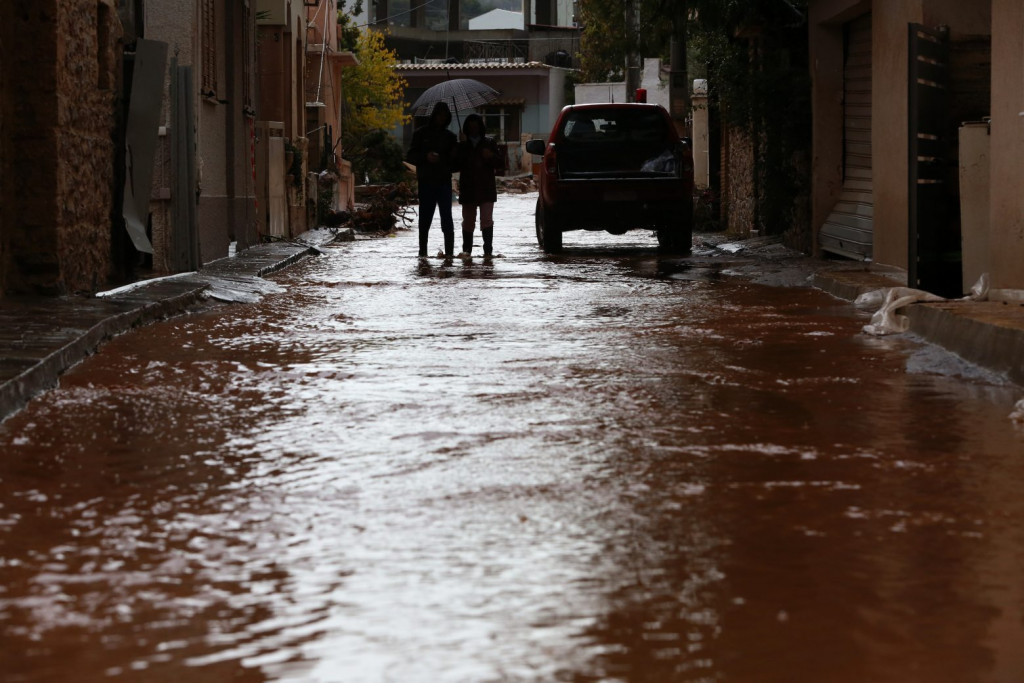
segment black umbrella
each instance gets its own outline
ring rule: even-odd
[[[422,93],[412,106],[412,115],[417,116],[429,116],[438,102],[446,102],[454,113],[461,111],[474,109],[496,99],[501,93],[485,84],[473,79],[461,78],[444,81],[432,86]]]

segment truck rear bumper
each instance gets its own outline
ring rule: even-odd
[[[560,181],[543,199],[548,211],[563,231],[580,229],[621,231],[631,229],[687,229],[693,201],[684,182],[673,179],[665,181],[621,181],[613,183],[575,180]]]

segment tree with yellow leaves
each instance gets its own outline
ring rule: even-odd
[[[384,33],[364,30],[359,34],[354,51],[359,61],[358,65],[345,70],[343,77],[342,99],[344,115],[343,132],[344,156],[352,161],[358,178],[362,181],[379,182],[397,179],[402,173],[402,148],[388,132],[409,120],[404,113],[404,96],[406,81],[392,68],[397,61],[396,54],[385,47]]]

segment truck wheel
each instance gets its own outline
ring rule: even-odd
[[[682,207],[671,217],[670,222],[673,227],[663,227],[657,231],[658,246],[664,251],[675,253],[690,253],[692,249],[692,228],[693,222],[692,205],[687,204]]]
[[[544,208],[542,201],[538,199],[535,215],[535,222],[538,244],[543,251],[547,253],[557,253],[561,251],[562,247],[562,232],[556,220],[553,220],[549,211]]]
[[[666,229],[664,228],[657,231],[657,237],[660,250],[671,253],[685,253],[690,251],[691,247],[690,240],[688,240],[689,234],[675,229]]]

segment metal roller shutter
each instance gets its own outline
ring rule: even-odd
[[[821,228],[819,242],[822,250],[861,260],[871,260],[873,237],[873,195],[871,133],[872,89],[871,15],[868,14],[846,25],[844,73],[844,167],[843,186],[837,203]]]

